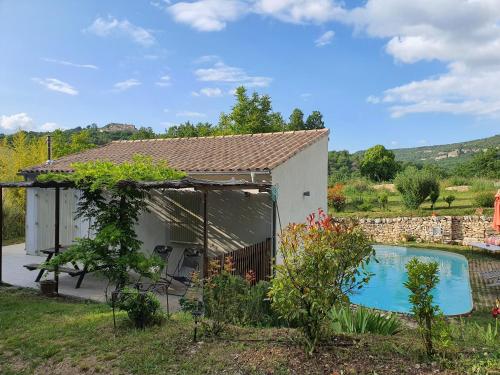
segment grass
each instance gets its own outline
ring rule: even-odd
[[[3,242],[3,246],[7,246],[17,244],[23,243],[25,242],[25,238],[23,237],[17,237],[19,238],[14,238],[4,239]]]
[[[361,335],[336,336],[322,346],[314,356],[306,357],[297,340],[297,332],[292,329],[231,327],[222,339],[212,340],[205,338],[199,343],[192,343],[193,323],[189,315],[176,314],[162,326],[149,328],[143,331],[131,329],[124,313],[118,313],[118,329],[114,332],[111,311],[107,305],[56,298],[50,299],[42,297],[32,290],[0,286],[0,373],[5,375],[41,373],[76,374],[155,374],[162,373],[185,374],[303,374],[346,373],[409,374],[434,373],[460,374],[467,373],[487,374],[487,371],[500,368],[500,354],[497,347],[484,343],[480,336],[468,337],[452,343],[453,348],[444,348],[432,363],[422,357],[422,350],[417,331],[408,327],[395,336]],[[486,313],[477,313],[466,319],[466,324],[476,323],[482,327],[493,321]]]

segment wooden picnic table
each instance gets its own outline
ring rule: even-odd
[[[44,263],[50,261],[55,254],[55,248],[49,248],[40,251],[48,256],[45,261],[46,262],[40,263],[25,264],[24,267],[31,271],[40,270],[34,282],[39,282],[45,272],[53,271],[53,269],[44,265]],[[73,268],[69,267],[58,267],[58,272],[66,273],[73,277],[78,276],[78,280],[75,288],[79,289],[83,281],[84,277],[87,272],[87,267],[80,268],[76,263],[72,262]],[[60,245],[59,254],[63,252],[68,248]]]

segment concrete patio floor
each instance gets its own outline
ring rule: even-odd
[[[46,256],[39,256],[27,255],[25,251],[25,245],[23,243],[3,247],[3,282],[16,286],[39,289],[39,284],[34,281],[39,271],[29,271],[22,265],[33,263],[40,263],[46,260]],[[75,289],[78,277],[72,277],[67,274],[61,273],[59,277],[59,294],[74,297],[101,302],[106,302],[105,292],[106,293],[107,280],[97,274],[86,274],[80,289]],[[168,301],[170,312],[174,312],[180,310],[179,297],[170,295]],[[165,295],[158,295],[163,308],[167,310],[167,299]],[[179,292],[182,287],[177,287],[170,292],[174,293]],[[111,286],[108,291],[108,295],[113,289]],[[51,273],[48,277],[52,277]]]

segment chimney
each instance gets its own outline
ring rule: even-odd
[[[49,135],[47,135],[47,164],[50,164],[52,161],[52,153],[51,136]]]

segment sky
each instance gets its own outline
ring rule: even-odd
[[[43,130],[119,122],[151,127],[157,132],[184,121],[217,123],[220,113],[229,111],[234,102],[233,91],[239,85],[272,97],[273,109],[287,118],[295,107],[301,108],[306,115],[315,110],[320,110],[330,131],[330,149],[357,151],[380,143],[391,149],[458,142],[500,134],[500,0],[369,0],[365,1],[309,0],[205,0],[190,1],[138,0],[133,1],[71,0],[32,1],[22,0],[0,0],[0,132],[11,133],[19,129]]]

